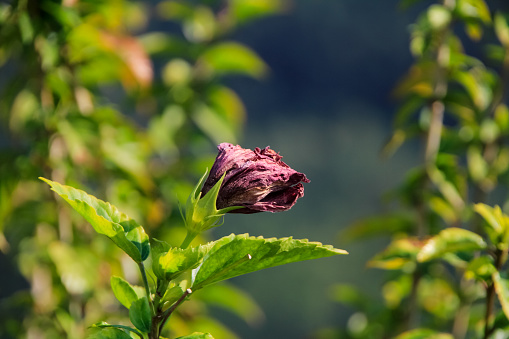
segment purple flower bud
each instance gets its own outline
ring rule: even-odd
[[[306,183],[310,182],[305,175],[294,170],[281,160],[281,156],[267,146],[264,150],[256,147],[254,151],[227,143],[223,143],[218,146],[219,152],[209,175],[202,189],[202,197],[208,192],[221,177],[225,174],[224,180],[219,192],[216,204],[217,209],[233,206],[244,206],[229,213],[254,213],[266,211],[273,212],[287,211],[296,203],[297,199],[304,195],[304,188],[301,182]]]

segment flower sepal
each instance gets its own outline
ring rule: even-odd
[[[208,192],[202,197],[201,189],[208,173],[208,168],[202,177],[194,188],[189,197],[186,204],[185,217],[184,219],[186,228],[188,232],[196,235],[213,227],[219,226],[222,224],[218,224],[219,219],[226,213],[236,209],[243,208],[240,206],[233,206],[224,208],[217,210],[216,203],[219,192],[224,179],[224,174],[218,181],[209,192]]]

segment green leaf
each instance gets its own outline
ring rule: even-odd
[[[500,13],[496,13],[495,15],[494,22],[494,26],[497,37],[503,46],[508,47],[509,45],[509,16],[505,14]]]
[[[152,268],[157,278],[169,281],[175,279],[178,275],[184,271],[194,267],[199,263],[205,254],[206,248],[202,246],[184,249],[178,248],[173,248],[165,242],[153,239],[152,244]]]
[[[499,272],[497,270],[492,276],[493,281],[496,293],[500,302],[503,312],[509,320],[509,280],[501,277]]]
[[[120,211],[114,206],[82,191],[41,177],[40,179],[50,185],[52,189],[65,200],[93,226],[97,233],[108,236],[112,241],[129,255],[134,260],[139,263],[143,261],[148,257],[150,250],[149,239],[143,228],[135,221]]]
[[[124,333],[127,331],[131,332],[137,335],[141,338],[139,339],[144,339],[143,335],[136,329],[128,326],[122,325],[115,325],[109,324],[105,322],[101,322],[95,324],[90,327],[92,328],[111,329],[115,329],[119,330]],[[131,336],[128,337],[131,338]]]
[[[207,305],[211,305],[228,310],[240,317],[247,323],[253,327],[262,322],[265,317],[263,312],[250,295],[230,284],[223,283],[221,284],[215,284],[207,287],[206,290],[199,291],[199,299],[207,303]]]
[[[224,42],[215,45],[208,49],[201,57],[203,63],[204,63],[209,67],[211,71],[220,74],[245,74],[257,78],[262,77],[267,71],[267,66],[257,54],[246,46],[233,42]]]
[[[501,208],[497,205],[493,207],[483,204],[474,204],[474,210],[481,215],[486,222],[487,227],[485,227],[486,232],[489,236],[491,241],[499,248],[507,248],[509,240],[509,217],[502,212]]]
[[[133,288],[128,282],[121,278],[117,276],[112,276],[110,280],[111,286],[114,294],[117,299],[128,309],[130,308],[132,303],[138,300],[138,296]]]
[[[214,338],[211,334],[207,333],[195,332],[189,335],[179,337],[176,339],[214,339]]]
[[[113,328],[102,328],[101,330],[91,334],[86,338],[88,339],[132,339],[132,337],[121,329]]]
[[[416,257],[422,247],[422,243],[420,240],[413,238],[394,239],[384,251],[376,255],[373,259],[368,262],[368,266],[382,269],[393,270],[397,270],[401,269],[405,271],[410,272],[414,270],[415,266]]]
[[[419,329],[415,329],[413,330],[407,331],[394,338],[397,339],[454,339],[454,338],[451,334],[445,333],[441,333],[430,329],[426,329],[420,328]]]
[[[475,258],[469,262],[465,271],[465,277],[468,279],[475,279],[483,281],[489,281],[492,275],[497,271],[495,265],[494,267],[493,258],[490,256],[484,255],[479,257]]]
[[[470,252],[486,248],[487,245],[481,236],[465,229],[457,228],[449,228],[443,230],[435,236],[429,239],[418,254],[417,259],[418,261],[423,262],[442,257],[446,254],[458,252]]]
[[[129,317],[133,325],[138,329],[143,332],[147,333],[150,331],[151,325],[152,315],[149,302],[146,296],[133,302],[129,310]]]
[[[197,268],[193,270],[193,291],[213,283],[263,269],[289,263],[341,254],[348,254],[346,251],[334,248],[329,245],[323,245],[318,242],[308,242],[308,240],[297,240],[290,238],[284,238],[278,239],[274,238],[266,239],[262,237],[251,237],[247,234],[238,235],[232,234],[207,245],[210,249],[203,259],[203,263]]]

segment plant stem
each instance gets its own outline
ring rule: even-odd
[[[187,233],[186,237],[180,247],[181,249],[185,249],[189,246],[192,241],[198,234],[198,233],[187,231]]]
[[[185,299],[188,295],[192,293],[192,290],[188,288],[183,294],[169,309],[164,312],[161,316],[163,319],[160,325],[158,330],[159,332],[160,333],[164,327],[164,326],[171,315],[175,310]]]
[[[147,298],[151,307],[152,313],[152,315],[155,315],[155,309],[152,300],[149,286],[145,268],[143,262],[137,263],[140,270]]]
[[[490,322],[492,315],[494,306],[495,296],[495,286],[493,281],[487,286],[486,297],[486,310],[485,314],[484,339],[488,339],[489,337],[495,329],[494,327],[490,326]],[[498,272],[502,267],[507,258],[507,250],[502,250],[497,248],[495,252],[495,266]]]

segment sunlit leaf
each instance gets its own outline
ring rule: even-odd
[[[128,309],[130,308],[132,303],[138,300],[138,296],[133,288],[128,282],[121,278],[116,276],[112,276],[110,280],[112,290],[115,296],[120,303]]]
[[[464,274],[467,279],[475,279],[479,280],[484,281],[490,280],[492,275],[497,271],[495,267],[493,261],[493,257],[484,255],[479,257],[475,258],[469,262]]]
[[[62,185],[58,183],[44,178],[39,178],[49,184],[53,190],[65,200],[93,226],[97,233],[108,236],[111,239],[134,260],[137,262],[142,262],[149,256],[150,249],[147,235],[142,227],[112,205],[82,191],[69,186]]]
[[[130,332],[137,335],[140,339],[144,338],[142,334],[136,329],[128,326],[122,325],[115,325],[109,324],[105,322],[101,322],[95,324],[91,326],[92,329],[96,328],[100,328],[101,330],[102,331],[106,329],[113,329],[118,331],[116,332],[121,332],[125,333]],[[129,336],[129,338],[134,338],[131,336]],[[117,337],[112,337],[115,338]]]
[[[434,330],[428,329],[418,328],[420,329],[416,329],[408,331],[407,331],[395,337],[395,339],[454,339],[454,338],[451,334],[445,333],[441,333]]]
[[[195,332],[189,335],[179,337],[176,339],[214,339],[214,338],[211,334],[207,333]]]
[[[129,317],[133,325],[138,329],[143,332],[149,332],[151,327],[152,320],[152,316],[149,302],[147,298],[148,297],[144,297],[132,302],[131,306],[129,310]]]
[[[497,295],[503,311],[506,317],[509,319],[509,280],[501,277],[499,271],[493,273],[492,277],[495,289]]]
[[[89,335],[86,339],[132,339],[132,337],[128,334],[120,329],[114,328],[103,328],[98,331]]]
[[[497,37],[501,43],[503,45],[507,47],[509,46],[509,17],[507,14],[497,13],[495,15],[494,22],[494,26]]]
[[[280,11],[284,8],[285,2],[281,0],[230,0],[231,10],[234,16],[239,22],[243,23],[266,15],[275,13]]]
[[[417,257],[418,261],[422,262],[443,257],[446,253],[465,252],[470,252],[486,248],[487,245],[481,236],[468,230],[459,228],[448,228],[443,230],[435,236],[429,239],[418,254]]]
[[[159,279],[170,280],[175,279],[180,273],[197,265],[201,260],[206,252],[207,248],[203,246],[200,246],[192,248],[182,249],[174,247],[170,247],[167,243],[160,241],[154,239],[152,243],[152,259],[153,271]]]
[[[213,72],[220,74],[246,74],[258,78],[264,75],[267,71],[267,67],[261,58],[256,53],[246,46],[233,42],[223,42],[210,47],[201,57],[201,61]]]
[[[385,250],[375,256],[368,262],[368,266],[378,268],[390,270],[397,270],[402,269],[409,272],[415,268],[416,257],[422,247],[422,243],[420,240],[413,238],[402,238],[393,240]]]
[[[297,240],[290,238],[283,238],[279,239],[273,238],[265,239],[262,237],[251,237],[247,234],[237,235],[232,234],[209,244],[210,249],[204,258],[203,262],[200,266],[193,270],[193,289],[198,289],[210,284],[252,272],[267,268],[294,262],[331,256],[341,254],[347,254],[345,250],[336,249],[329,245],[323,245],[317,242],[309,242],[306,240]]]

